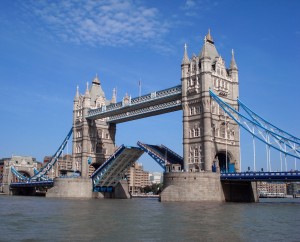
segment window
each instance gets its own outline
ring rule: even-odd
[[[194,137],[199,137],[200,135],[200,128],[199,127],[195,129],[194,130]]]
[[[225,138],[226,136],[226,128],[225,123],[222,123],[220,127],[220,136],[221,138]]]

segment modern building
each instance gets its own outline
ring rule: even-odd
[[[130,167],[126,174],[126,175],[128,182],[129,188],[128,188],[130,193],[133,194],[137,194],[141,193],[141,189],[149,185],[151,185],[151,183],[149,179],[149,172],[144,171],[143,168],[142,164],[135,162],[132,167]]]
[[[159,172],[149,172],[149,179],[152,184],[157,184],[162,183],[163,179],[163,174]]]

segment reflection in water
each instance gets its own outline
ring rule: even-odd
[[[292,203],[287,200],[280,200],[285,202],[275,202],[271,200],[267,200],[260,203],[227,203],[209,202],[161,203],[154,199],[132,199],[128,200],[90,199],[57,199],[33,197],[0,196],[0,211],[1,241],[23,240],[34,241],[151,241],[276,241],[296,241],[300,239],[298,228],[300,224],[300,200],[294,199]]]

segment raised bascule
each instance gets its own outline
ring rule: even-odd
[[[94,79],[90,88],[87,83],[85,94],[81,95],[78,88],[74,99],[73,114],[73,126],[67,137],[47,166],[27,180],[28,186],[35,183],[42,182],[47,172],[55,163],[70,136],[73,130],[72,153],[74,170],[78,171],[81,177],[71,178],[57,178],[52,181],[53,187],[47,192],[47,196],[64,197],[105,197],[126,198],[130,196],[126,190],[125,172],[146,151],[164,170],[164,188],[160,197],[161,201],[258,201],[255,179],[262,180],[300,180],[299,172],[275,174],[267,173],[249,176],[240,170],[240,127],[245,128],[252,136],[262,140],[269,148],[274,148],[287,155],[299,158],[299,139],[279,129],[267,122],[249,109],[239,99],[239,85],[238,70],[233,51],[228,69],[224,60],[219,54],[209,31],[205,38],[200,53],[189,58],[185,44],[181,68],[181,84],[167,89],[155,92],[135,98],[127,95],[120,102],[116,102],[116,93],[114,89],[111,101],[107,99],[102,88],[98,75]],[[116,126],[119,123],[175,111],[182,110],[183,118],[183,157],[163,145],[159,146],[138,142],[136,147],[115,146]],[[240,106],[248,114],[248,118],[239,113]],[[19,184],[11,184],[17,188]]]

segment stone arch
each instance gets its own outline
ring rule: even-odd
[[[232,166],[231,161],[233,160],[233,156],[230,151],[227,151],[227,156],[225,150],[222,150],[216,153],[218,154],[215,155],[214,162],[213,166],[219,168],[220,172],[232,172]],[[226,156],[227,158],[227,165],[226,162]]]

